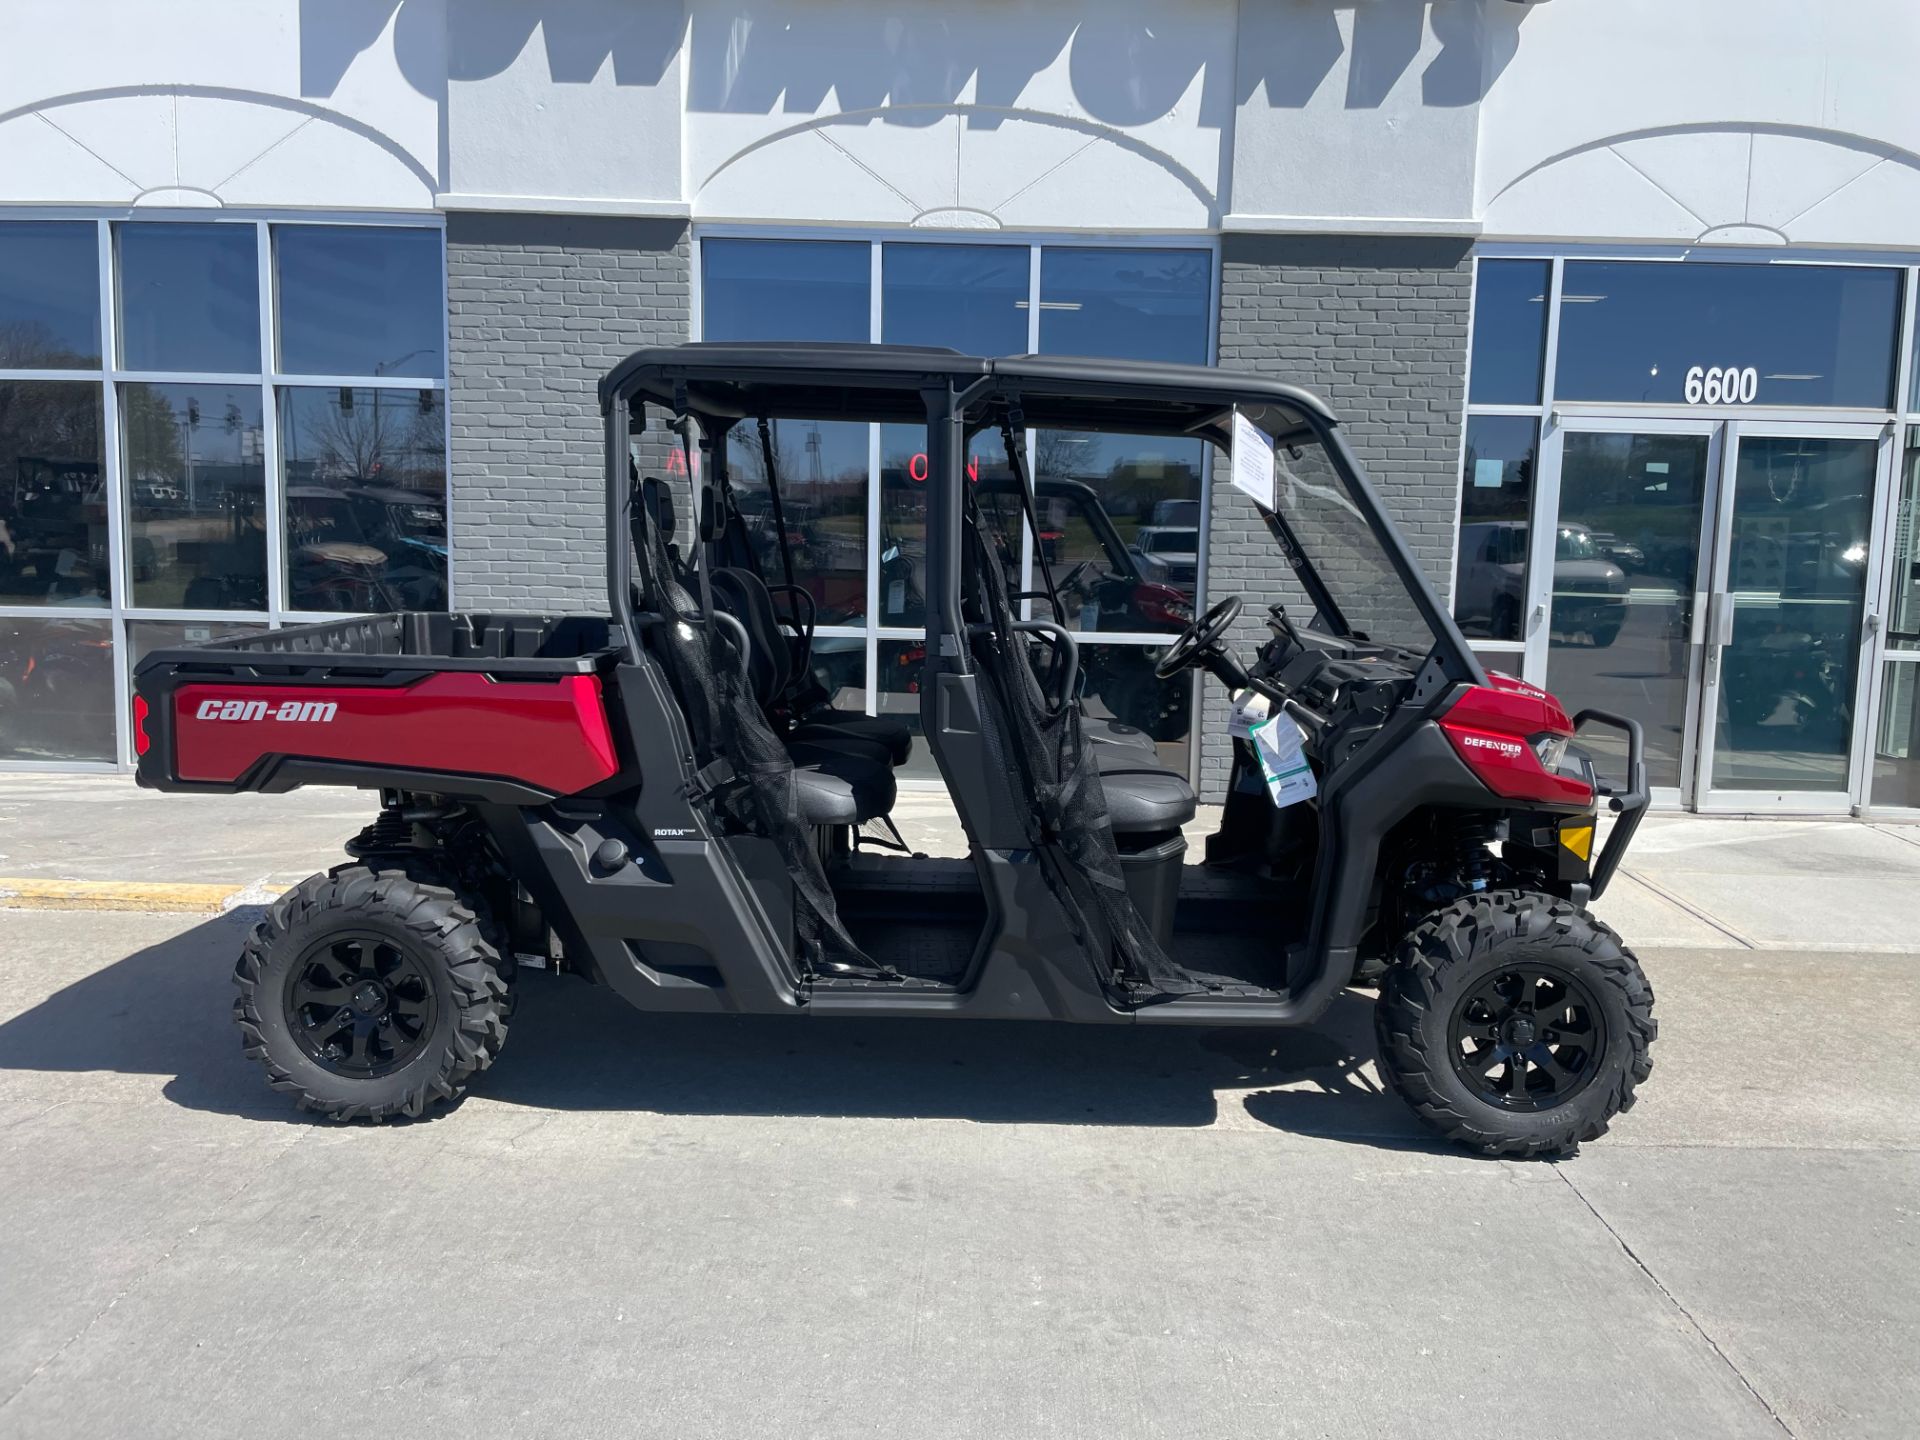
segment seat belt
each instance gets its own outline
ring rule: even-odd
[[[761,415],[757,420],[758,436],[767,483],[773,519],[776,529],[784,582],[790,591],[797,590],[784,515],[783,506],[771,440],[769,419]]]

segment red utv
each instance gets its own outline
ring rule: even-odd
[[[1634,956],[1586,908],[1613,875],[1647,799],[1638,727],[1597,711],[1571,718],[1543,691],[1484,673],[1412,560],[1325,405],[1296,386],[1216,369],[1035,356],[988,359],[906,347],[704,344],[637,352],[602,381],[606,466],[607,614],[594,617],[408,613],[326,623],[152,655],[138,667],[135,706],[141,784],[174,791],[279,791],[317,782],[377,790],[380,808],[343,863],[273,903],[239,958],[237,1015],[247,1052],[301,1104],[344,1119],[414,1115],[463,1093],[506,1042],[517,956],[543,957],[654,1011],[1253,1027],[1311,1024],[1345,986],[1376,983],[1381,1068],[1440,1133],[1487,1153],[1556,1154],[1600,1134],[1649,1073],[1653,998]],[[1044,572],[1039,594],[1011,595],[962,467],[977,432],[1001,433],[1025,522],[1038,531],[1016,437],[1028,427],[1196,437],[1243,449],[1275,561],[1241,596],[1220,597],[1160,655],[1161,675],[1198,667],[1234,693],[1238,718],[1225,806],[1199,864],[1185,863],[1197,798],[1136,730],[1085,716],[1076,622]],[[760,575],[729,481],[728,430],[757,417],[911,423],[927,431],[926,647],[918,722],[832,709],[806,688],[810,621],[796,593]],[[918,742],[944,774],[970,847],[965,859],[928,859],[857,842],[895,803],[895,771]],[[1627,732],[1630,789],[1608,797],[1572,740],[1588,722]],[[1604,848],[1594,846],[1600,804],[1618,812]],[[1259,623],[1233,630],[1250,597]]]

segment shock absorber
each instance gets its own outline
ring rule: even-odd
[[[1454,829],[1459,848],[1456,873],[1457,884],[1462,892],[1478,892],[1486,890],[1498,877],[1498,865],[1490,846],[1506,838],[1507,826],[1505,819],[1483,814],[1472,814],[1463,817]]]

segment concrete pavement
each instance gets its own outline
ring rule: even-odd
[[[1751,820],[1656,814],[1644,821],[1620,876],[1595,909],[1636,946],[1920,952],[1920,826],[1833,820]],[[373,795],[321,787],[278,796],[163,795],[140,790],[127,777],[0,775],[0,877],[44,882],[65,879],[137,884],[225,885],[254,902],[340,860],[342,843],[372,816]],[[930,854],[965,854],[963,838],[943,790],[904,791],[893,815],[911,845]],[[1193,859],[1199,859],[1203,835],[1218,825],[1218,808],[1205,806],[1189,830]]]
[[[0,1436],[424,1433],[595,1436],[1533,1436],[1912,1436],[1920,1424],[1920,1053],[1898,1040],[1920,1027],[1920,978],[1902,957],[1692,949],[1647,954],[1663,1027],[1653,1077],[1613,1134],[1559,1165],[1484,1161],[1434,1147],[1374,1075],[1367,999],[1347,996],[1321,1031],[1261,1034],[646,1017],[577,981],[534,973],[502,1059],[463,1107],[429,1122],[366,1129],[303,1121],[261,1083],[228,1022],[231,959],[253,911],[221,917],[0,912]]]

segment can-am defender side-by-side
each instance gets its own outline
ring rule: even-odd
[[[1391,525],[1333,417],[1311,393],[1260,377],[1207,368],[875,346],[700,344],[637,352],[604,378],[607,616],[404,613],[317,624],[150,655],[135,674],[140,783],[164,790],[235,792],[331,783],[379,790],[381,807],[340,866],[277,899],[238,959],[236,1013],[247,1053],[303,1105],[343,1119],[413,1115],[462,1093],[506,1041],[517,964],[533,957],[602,984],[646,1010],[1233,1026],[1313,1023],[1345,986],[1376,985],[1381,1069],[1417,1113],[1449,1138],[1492,1154],[1555,1155],[1602,1133],[1649,1073],[1653,998],[1635,957],[1586,908],[1613,875],[1648,799],[1637,726],[1597,711],[1572,718],[1544,691],[1482,671]],[[1196,666],[1234,692],[1233,763],[1222,820],[1199,865],[1185,862],[1197,797],[1138,729],[1083,713],[1084,661],[1040,538],[1023,437],[1051,429],[1207,440],[1232,457],[1236,487],[1221,498],[1260,516],[1274,548],[1250,595],[1219,597],[1159,657],[1161,676]],[[840,709],[812,678],[813,615],[778,513],[778,566],[750,533],[730,480],[730,451],[756,445],[780,506],[768,419],[925,426],[924,534],[913,540],[927,628],[917,720]],[[900,765],[918,740],[940,767],[968,841],[966,859],[932,859],[883,843]],[[966,479],[969,443],[1003,444],[1027,545]],[[1572,739],[1589,722],[1626,733],[1627,786],[1609,795]],[[1257,654],[1235,655],[1227,634],[1250,599],[1266,620]],[[1594,847],[1599,800],[1617,813],[1603,848]]]

